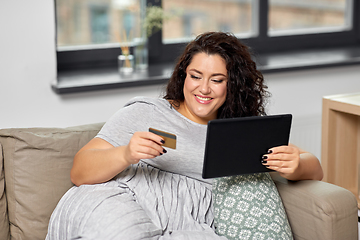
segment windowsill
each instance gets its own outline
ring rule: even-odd
[[[167,63],[165,64],[151,65],[147,71],[140,72],[136,71],[127,77],[121,77],[116,69],[112,68],[82,70],[78,70],[59,72],[57,82],[52,85],[53,90],[59,94],[71,93],[98,90],[131,87],[159,84],[163,84],[167,82],[173,70],[173,63]],[[264,54],[257,56],[258,68],[263,73],[277,72],[318,68],[325,67],[342,66],[356,64],[360,64],[360,46],[352,46],[352,47],[329,49],[312,50],[297,52],[291,52]]]
[[[59,94],[99,90],[119,88],[160,84],[165,83],[169,79],[172,72],[173,66],[172,64],[159,64],[150,66],[147,70],[139,71],[135,71],[130,75],[122,77],[116,68],[89,69],[83,70],[75,70],[58,73],[58,78],[57,83],[53,84],[52,87],[55,92]]]

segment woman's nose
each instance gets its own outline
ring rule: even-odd
[[[209,94],[211,91],[209,84],[209,81],[207,79],[203,79],[203,81],[201,83],[200,88],[200,92],[203,94]]]

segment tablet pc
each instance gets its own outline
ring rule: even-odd
[[[262,157],[272,147],[284,145],[288,145],[292,118],[292,114],[282,114],[280,115],[261,116],[224,119],[216,119],[208,122],[204,158],[202,176],[204,179],[236,175],[265,172],[270,172],[271,170],[261,164]]]

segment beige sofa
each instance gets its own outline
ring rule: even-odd
[[[17,129],[0,129],[0,239],[29,239],[33,240],[45,238],[49,219],[52,212],[60,198],[72,185],[70,178],[70,171],[74,154],[92,138],[96,135],[102,125],[102,123],[68,128],[39,128]],[[327,183],[316,181],[309,181],[289,182],[275,176],[274,178],[286,209],[295,239],[338,240],[351,239],[356,240],[358,235],[357,218],[357,202],[353,194],[347,190]]]

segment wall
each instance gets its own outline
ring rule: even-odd
[[[266,74],[264,78],[268,81],[269,91],[273,94],[269,106],[269,114],[280,113],[293,113],[293,124],[290,141],[295,144],[313,153],[320,158],[321,154],[321,125],[322,103],[322,97],[329,95],[360,92],[360,65],[352,66],[327,68],[312,70],[300,71],[272,74]]]
[[[56,78],[54,7],[52,0],[12,0],[10,1],[0,1],[0,27],[1,31],[0,42],[0,128],[29,127],[63,127],[105,121],[131,97],[140,95],[155,97],[160,96],[163,86],[142,87],[62,95],[57,95],[51,89],[50,85]],[[321,110],[322,96],[343,93],[360,92],[360,65],[353,66],[270,74],[264,75],[273,96],[269,105],[269,113],[292,113],[294,117],[291,141],[296,144],[314,153],[320,158]]]

